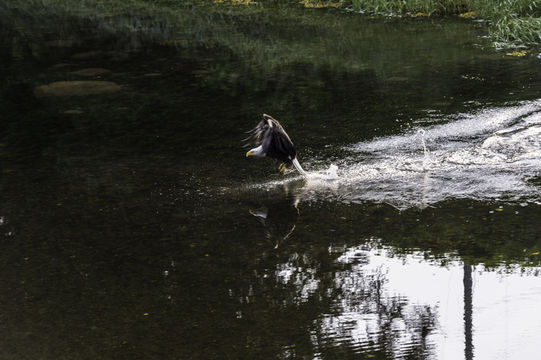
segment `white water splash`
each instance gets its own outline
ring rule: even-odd
[[[330,181],[332,181],[338,179],[338,168],[336,165],[332,164],[331,164],[327,170],[326,173],[326,179]]]
[[[541,99],[516,105],[485,109],[477,113],[456,115],[448,119],[448,123],[429,127],[400,135],[378,138],[368,142],[362,142],[348,146],[350,155],[340,161],[332,171],[308,171],[305,183],[296,190],[302,199],[332,198],[344,202],[357,202],[370,201],[390,204],[399,208],[406,208],[415,206],[424,207],[448,199],[500,200],[514,202],[541,202],[541,192],[538,187],[528,182],[528,178],[539,175],[541,167]],[[273,183],[285,184],[296,178]],[[273,186],[270,182],[262,186]]]

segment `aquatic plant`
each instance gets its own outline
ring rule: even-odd
[[[526,45],[535,45],[541,43],[541,17],[532,17],[534,16],[524,17],[503,16],[496,20],[491,28],[492,32],[492,35],[498,46],[503,47]]]
[[[342,2],[338,1],[333,2],[333,1],[312,0],[301,0],[301,2],[300,2],[304,7],[309,8],[330,8],[334,7],[334,8],[338,7],[342,5]]]
[[[443,14],[463,12],[467,8],[465,0],[442,0],[438,1],[422,0],[408,0],[400,1],[378,0],[352,0],[352,5],[354,9],[364,12],[387,15],[418,14]]]
[[[459,18],[460,17],[468,19],[474,18],[476,14],[475,13],[474,11],[471,11],[467,12],[459,14]]]
[[[245,5],[245,6],[249,5],[253,5],[258,4],[256,1],[248,0],[228,0],[230,1],[224,0],[214,0],[214,3],[217,4],[222,4],[241,5]]]

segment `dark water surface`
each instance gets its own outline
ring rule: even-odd
[[[1,96],[0,269],[0,358],[9,359],[535,359],[541,330],[540,220],[541,112],[541,62],[533,56],[513,57],[490,47],[481,25],[451,20],[377,20],[335,12],[298,12],[286,16],[277,9],[249,15],[229,14],[231,38],[202,46],[188,37],[155,39],[139,35],[128,36],[88,23],[71,22],[67,29],[40,28],[25,20],[1,26],[0,63]],[[241,140],[264,112],[279,118],[297,145],[301,163],[309,173],[306,180],[291,172],[282,177],[273,161],[245,159]],[[83,85],[71,81],[108,81],[121,87],[102,94],[81,95]],[[67,94],[44,96],[40,86],[69,80]],[[325,173],[330,164],[338,165],[338,179],[329,182]]]

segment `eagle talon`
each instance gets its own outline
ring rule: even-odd
[[[278,168],[281,174],[284,175],[285,173],[286,167],[285,163],[281,163],[283,164],[280,164],[279,168]]]

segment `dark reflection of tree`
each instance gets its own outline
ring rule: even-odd
[[[454,214],[452,205],[438,210],[411,211],[414,216],[381,206],[363,208],[367,213],[359,215],[359,207],[352,211],[343,206],[333,215],[334,208],[315,211],[301,202],[295,231],[287,241],[287,246],[274,249],[268,244],[264,257],[254,266],[259,269],[258,276],[248,282],[257,285],[252,288],[254,294],[261,292],[275,294],[272,306],[287,312],[292,309],[313,315],[310,319],[303,317],[309,329],[309,348],[304,334],[295,340],[294,355],[330,359],[362,358],[368,354],[378,358],[428,358],[435,354],[429,336],[437,325],[437,311],[430,306],[410,304],[409,299],[385,294],[387,279],[384,271],[368,272],[362,270],[369,260],[362,251],[350,262],[339,259],[351,248],[353,236],[367,238],[372,234],[379,234],[385,243],[395,244],[392,248],[397,256],[406,248],[424,247],[425,253],[440,254],[457,249],[470,261],[464,264],[464,357],[471,360],[474,356],[473,339],[473,305],[472,262],[489,262],[494,255],[503,254],[515,260],[525,248],[534,248],[540,241],[525,227],[512,227],[525,236],[515,237],[524,243],[518,245],[493,231],[520,221],[511,211],[491,221],[485,217],[487,210],[485,204],[479,204],[472,208],[469,220],[479,216],[479,222],[473,222]],[[268,208],[286,214],[285,208],[292,207],[291,200],[278,204],[272,199]],[[375,323],[370,336],[358,336],[358,329],[368,323],[368,319]],[[468,243],[461,238],[463,231],[469,231]],[[361,249],[370,250],[370,246],[359,240]],[[306,224],[314,228],[307,231]],[[488,231],[494,236],[485,236]],[[442,265],[447,260],[441,257]],[[404,341],[405,334],[411,337]],[[339,227],[341,217],[345,219]],[[328,232],[330,226],[334,232]],[[331,216],[332,220],[324,219]]]
[[[283,303],[278,302],[273,306],[302,309],[314,315],[309,324],[309,340],[312,345],[309,353],[301,353],[299,348],[294,349],[295,356],[313,356],[324,359],[337,359],[362,358],[367,355],[377,358],[410,358],[421,359],[430,356],[432,347],[427,338],[436,325],[436,311],[429,306],[413,304],[408,299],[401,296],[387,293],[385,287],[388,280],[384,269],[380,267],[373,271],[365,270],[361,267],[370,261],[366,252],[356,253],[352,261],[343,261],[339,259],[348,248],[331,248],[325,250],[312,248],[287,254],[268,252],[265,259],[257,265],[262,269],[250,290],[249,294],[274,289],[275,300],[282,299]],[[251,214],[259,217],[265,226],[264,237],[274,239],[271,246],[276,250],[274,244],[290,236],[298,219],[302,219],[302,208],[300,217],[292,215],[298,213],[296,201],[286,200],[269,202],[258,210],[251,210]],[[243,307],[247,305],[243,299]],[[365,250],[371,250],[368,245]]]
[[[473,283],[472,278],[472,266],[464,262],[464,275],[463,279],[464,291],[464,321],[465,343],[465,360],[472,360],[474,356],[473,347],[473,298],[472,287]]]
[[[426,339],[435,326],[435,314],[429,306],[417,305],[409,306],[407,298],[385,296],[374,299],[367,298],[362,300],[365,304],[351,312],[348,301],[343,299],[341,303],[342,307],[335,310],[337,314],[329,314],[317,321],[314,326],[313,335],[313,340],[316,352],[321,354],[323,358],[346,358],[353,355],[370,354],[385,358],[413,358],[420,359],[428,357],[432,347]],[[367,332],[366,337],[362,338],[356,336],[355,331],[364,324]],[[354,315],[350,318],[339,319],[344,314]],[[368,321],[359,320],[354,317],[362,318],[366,317]],[[374,326],[370,328],[370,321]]]

